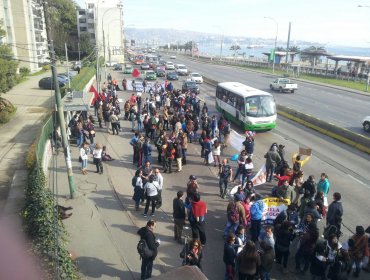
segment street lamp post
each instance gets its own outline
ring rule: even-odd
[[[273,21],[275,23],[276,27],[275,37],[274,46],[273,60],[272,71],[274,75],[275,65],[275,58],[276,46],[277,42],[278,30],[278,24],[276,20],[274,18],[270,17],[264,17],[265,19],[269,19]]]
[[[366,87],[366,91],[368,92],[370,81],[370,71],[368,70],[367,76]],[[370,8],[370,5],[358,5],[359,8]]]

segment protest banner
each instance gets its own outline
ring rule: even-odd
[[[262,220],[262,224],[273,224],[273,222],[280,213],[281,212],[287,209],[288,205],[290,204],[290,200],[288,199],[282,199],[274,197],[269,197],[262,199],[265,205],[265,208],[263,214]]]

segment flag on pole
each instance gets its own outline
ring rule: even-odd
[[[135,68],[132,73],[132,76],[136,78],[140,76],[140,71],[139,70]]]

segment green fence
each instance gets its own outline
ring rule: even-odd
[[[50,134],[53,132],[54,124],[54,120],[53,115],[49,117],[43,126],[41,130],[40,135],[37,142],[36,151],[36,164],[40,165],[44,154],[45,148],[46,143],[49,138]]]

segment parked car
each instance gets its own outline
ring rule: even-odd
[[[166,61],[165,68],[167,70],[175,70],[175,67],[173,63],[169,61],[167,63]]]
[[[168,80],[178,80],[179,78],[177,73],[173,71],[169,72],[168,71],[166,77],[167,79]]]
[[[363,120],[362,123],[364,131],[369,132],[370,132],[370,116],[366,116]]]
[[[112,67],[117,64],[119,63],[116,61],[107,61],[106,64],[107,67]]]
[[[165,77],[166,75],[166,74],[165,70],[161,69],[162,68],[157,68],[156,71],[156,76],[159,77]]]
[[[270,85],[270,89],[273,90],[278,90],[280,93],[288,91],[292,93],[294,93],[294,91],[298,89],[298,85],[294,83],[291,83],[290,79],[284,78],[278,78],[271,82]]]
[[[198,74],[200,73],[192,72],[194,73],[190,73],[190,80],[191,80],[197,83],[197,84],[199,83],[203,83],[203,79],[202,75]]]
[[[187,80],[183,82],[182,89],[184,91],[188,91],[195,92],[193,93],[199,94],[200,92],[198,85],[193,81],[189,80]]]
[[[117,64],[114,65],[114,70],[118,71],[122,71],[122,64],[117,63]]]
[[[176,71],[178,74],[179,75],[185,76],[188,75],[188,70],[185,65],[181,64],[178,64],[177,67]]]
[[[171,54],[170,59],[176,59],[176,55],[172,55]]]
[[[133,67],[130,65],[126,65],[126,67],[124,69],[123,73],[126,74],[132,74],[133,72]]]
[[[156,80],[157,78],[156,73],[154,71],[150,70],[146,71],[145,75],[145,79],[148,80]]]
[[[149,70],[150,69],[150,65],[147,63],[142,63],[140,66],[141,70]]]
[[[57,78],[61,78],[66,84],[68,83],[70,79],[67,74],[65,74],[62,73],[57,75],[59,77]]]
[[[39,88],[46,89],[54,89],[53,78],[51,77],[45,77],[39,80]],[[66,84],[63,79],[64,78],[58,77],[59,87],[64,87]]]

